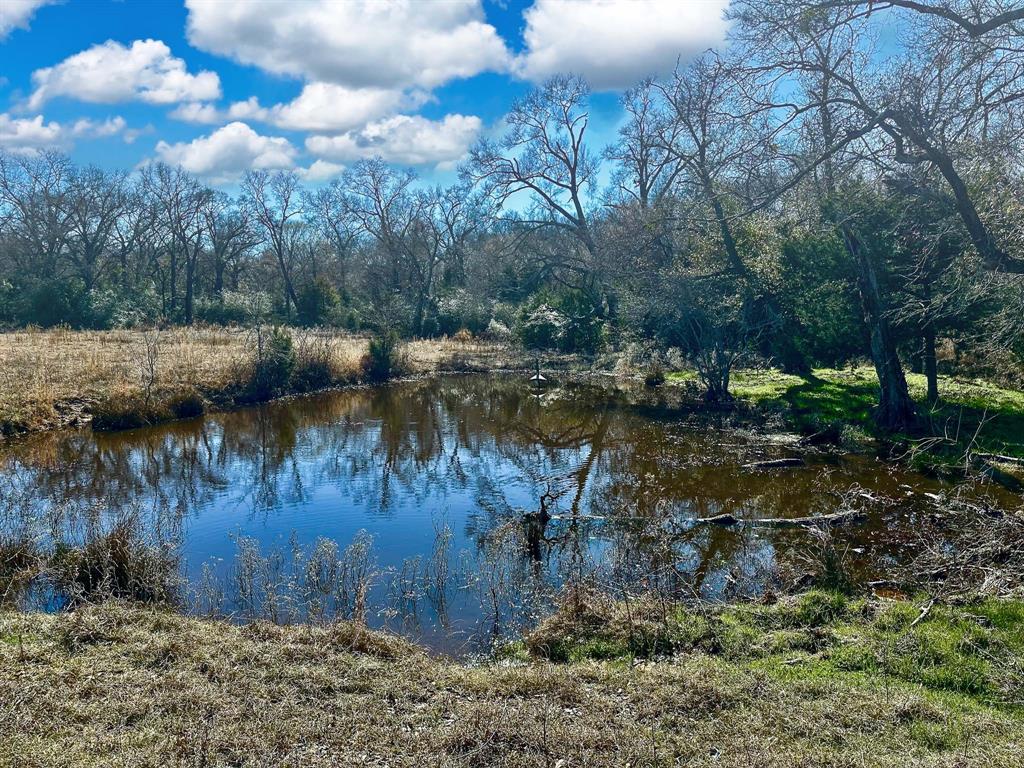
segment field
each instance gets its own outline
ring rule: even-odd
[[[251,766],[715,766],[1017,766],[1024,746],[1024,713],[1021,708],[1024,604],[992,600],[959,608],[857,601],[824,592],[770,606],[729,608],[717,613],[673,610],[668,618],[616,622],[612,616],[556,616],[526,642],[491,661],[468,665],[431,657],[403,641],[344,622],[321,627],[238,626],[112,603],[59,615],[0,613],[0,764],[14,766],[240,765]],[[631,637],[675,637],[665,654],[652,660]],[[543,654],[557,648],[567,662],[548,661]]]
[[[252,366],[254,335],[242,330],[176,328],[158,332],[110,331],[30,330],[0,334],[0,434],[25,432],[81,423],[110,406],[134,401],[148,391],[158,400],[171,403],[196,393],[213,404],[232,405],[231,393],[242,385]],[[432,340],[409,342],[402,347],[411,373],[424,373],[444,368],[499,367],[510,364],[506,346],[472,341]],[[327,386],[358,382],[360,375],[360,360],[367,353],[368,339],[350,334],[295,330],[291,332],[299,359],[307,350],[326,351],[331,369]]]

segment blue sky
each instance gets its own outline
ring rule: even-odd
[[[108,168],[133,168],[154,158],[178,164],[216,185],[230,188],[247,168],[293,168],[313,183],[323,182],[357,159],[377,154],[396,164],[414,167],[428,180],[445,181],[474,139],[497,130],[513,99],[554,72],[572,71],[587,76],[596,91],[591,105],[593,141],[599,146],[611,140],[622,116],[617,102],[621,90],[644,75],[668,72],[675,63],[723,40],[725,0],[376,0],[0,0],[0,149],[25,154],[58,147],[78,161]]]

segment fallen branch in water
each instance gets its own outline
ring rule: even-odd
[[[694,518],[684,522],[698,524],[717,525],[727,527],[742,525],[754,527],[808,527],[827,526],[856,523],[866,517],[866,512],[859,510],[846,510],[830,514],[791,518],[767,518],[743,520],[727,513],[705,518]]]
[[[1000,454],[982,453],[975,453],[974,456],[987,462],[994,462],[1014,465],[1019,466],[1024,466],[1024,458],[1009,456]]]
[[[743,464],[741,468],[748,469],[770,469],[803,466],[806,464],[805,459],[798,457],[788,457],[779,459],[759,461]]]
[[[1015,476],[995,466],[988,460],[979,454],[975,454],[972,458],[972,464],[983,476],[1012,492],[1024,492],[1024,484]]]

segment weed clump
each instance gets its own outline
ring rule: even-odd
[[[170,395],[165,402],[168,409],[174,418],[182,419],[198,417],[206,411],[206,402],[202,395],[193,388]]]
[[[312,336],[300,341],[296,349],[293,369],[291,373],[290,388],[296,392],[311,392],[332,386],[338,379],[332,360],[332,351],[328,339],[318,336]]]
[[[58,545],[50,556],[47,571],[50,579],[58,591],[72,604],[115,598],[151,603],[174,603],[179,591],[176,560],[167,548],[147,541],[142,530],[141,522],[136,516],[124,516],[114,522],[108,531],[94,533],[80,546]]]
[[[0,538],[0,606],[9,602],[40,568],[40,553],[35,543],[28,536],[18,535]]]
[[[170,413],[140,393],[116,393],[97,404],[92,411],[92,428],[98,431],[109,431],[135,429],[149,425],[168,418]]]

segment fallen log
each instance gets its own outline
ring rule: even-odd
[[[788,457],[779,459],[759,461],[743,464],[741,468],[748,469],[771,469],[800,466],[804,466],[806,463],[804,459],[799,457]]]

